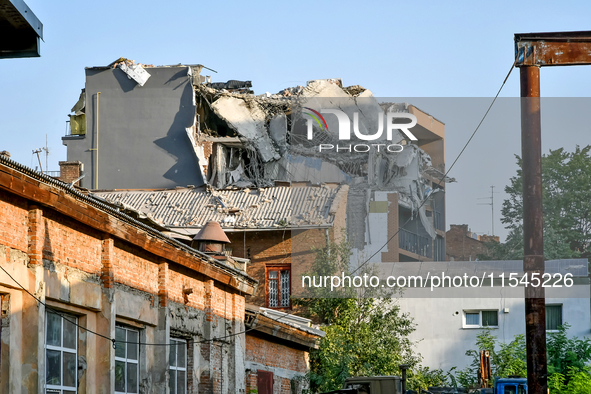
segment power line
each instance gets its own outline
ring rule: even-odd
[[[58,315],[63,319],[79,328],[97,336],[109,340],[115,349],[116,347],[116,343],[130,343],[147,346],[178,346],[178,344],[164,343],[148,343],[125,341],[117,340],[108,336],[98,333],[80,325],[78,323],[68,319],[64,314],[43,302],[18,282],[1,264],[0,269],[23,290],[52,313]],[[218,341],[240,335],[256,329],[258,327],[251,327],[251,328],[235,333],[220,337],[198,341],[194,342],[199,344]],[[277,322],[285,317],[290,315],[286,314],[276,319],[268,317],[272,321]]]
[[[503,82],[502,83],[499,89],[482,118],[466,143],[449,168],[441,178],[437,185],[439,187],[445,179],[472,140],[487,116],[497,99],[513,70],[518,59],[516,58]],[[412,214],[398,229],[383,245],[373,254],[350,274],[354,274],[364,266],[385,247],[399,233],[401,229],[413,219]],[[416,212],[425,204],[429,197],[430,196],[426,196],[418,207]]]

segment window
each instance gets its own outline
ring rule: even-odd
[[[73,394],[77,393],[77,346],[78,342],[77,331],[77,318],[70,315],[48,311],[46,315],[46,341],[45,346],[46,368],[46,393]]]
[[[269,308],[288,308],[291,306],[290,301],[290,279],[291,273],[289,267],[267,267],[267,291],[268,301],[267,303]]]
[[[170,375],[169,384],[170,394],[185,394],[187,385],[187,359],[186,355],[187,345],[187,341],[182,339],[172,338],[170,340],[169,363],[169,377]]]
[[[494,327],[498,327],[498,310],[475,310],[473,311],[464,311],[464,328],[471,328]]]
[[[546,318],[545,316],[546,324],[546,331],[557,331],[559,327],[563,324],[562,319],[562,305],[546,305],[545,310]]]
[[[117,326],[115,336],[116,341],[115,358],[115,393],[138,393],[139,369],[139,332],[133,329]]]

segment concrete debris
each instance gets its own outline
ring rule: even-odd
[[[253,145],[263,162],[280,159],[280,155],[269,136],[266,126],[266,114],[264,110],[256,101],[248,102],[240,98],[229,97],[225,96],[220,98],[213,103],[211,107],[217,116],[226,122],[228,126]]]
[[[81,91],[81,93],[77,102],[70,111],[74,113],[74,115],[80,115],[85,114],[85,103],[86,93],[84,87]]]
[[[246,90],[252,87],[250,81],[229,81],[225,83],[207,83],[195,86],[200,122],[200,135],[195,138],[195,145],[211,144],[211,154],[204,153],[209,150],[204,148],[199,160],[206,160],[206,179],[215,189],[272,187],[276,181],[321,183],[336,182],[349,184],[351,196],[357,195],[363,204],[347,209],[347,217],[355,217],[353,210],[362,207],[367,213],[370,195],[367,190],[398,192],[400,205],[407,208],[422,223],[429,237],[437,237],[433,222],[422,203],[433,179],[451,182],[453,178],[444,178],[439,168],[435,168],[428,153],[413,143],[409,143],[404,133],[398,129],[387,129],[384,121],[389,113],[411,113],[413,107],[406,103],[380,103],[370,90],[358,85],[344,87],[341,78],[308,81],[306,85],[286,88],[275,94],[267,93],[257,96]],[[311,142],[307,136],[310,121],[315,142],[337,146],[343,143],[340,133],[341,121],[334,109],[342,111],[352,122],[351,136],[372,144],[400,144],[405,148],[398,152],[379,150],[362,155],[350,150],[322,152],[311,148]],[[306,107],[327,115],[323,117],[324,126],[313,122],[305,113]],[[307,220],[304,216],[293,218],[294,224],[299,220]],[[264,200],[250,206],[255,210]],[[364,230],[360,227],[358,231],[363,238]],[[223,213],[228,208],[217,207]],[[365,220],[357,225],[366,226]]]
[[[222,90],[227,92],[250,93],[250,94],[255,93],[248,88],[252,87],[252,81],[246,81],[230,80],[226,82],[217,82],[208,84],[209,87],[213,89]]]
[[[269,133],[271,138],[277,146],[281,155],[284,155],[288,149],[287,144],[287,116],[283,113],[274,116],[270,121],[269,126]]]
[[[129,79],[132,79],[137,82],[139,86],[144,86],[144,85],[150,77],[151,75],[146,71],[141,63],[137,63],[133,60],[130,60],[122,57],[114,62],[109,66],[116,67],[122,70],[127,75]]]

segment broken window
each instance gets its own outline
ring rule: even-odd
[[[115,393],[138,393],[139,371],[139,331],[127,327],[117,326],[116,331],[115,368]]]
[[[176,338],[170,338],[169,363],[169,384],[170,394],[183,394],[187,392],[187,340]]]
[[[269,308],[288,308],[291,306],[290,301],[290,290],[291,274],[290,267],[267,267],[267,292],[268,300],[267,304]]]
[[[77,334],[77,318],[74,316],[60,313],[60,315],[50,310],[46,313],[46,342],[45,346],[46,368],[46,393],[72,394],[77,393],[77,345],[78,341]]]

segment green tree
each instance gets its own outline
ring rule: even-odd
[[[294,299],[294,304],[301,306],[319,323],[326,334],[321,340],[318,348],[310,352],[310,371],[308,375],[312,392],[323,392],[341,388],[346,378],[353,376],[400,375],[399,364],[410,364],[411,368],[417,370],[409,372],[409,381],[416,385],[424,384],[427,380],[440,383],[436,372],[418,368],[421,357],[413,351],[413,342],[407,338],[415,328],[413,321],[407,314],[402,314],[394,298],[387,298],[383,293],[344,287],[334,291],[324,288],[316,288],[306,294],[306,298]],[[349,244],[345,241],[338,243],[331,242],[327,248],[316,250],[316,257],[310,275],[350,275],[349,264],[351,254]],[[363,275],[367,270],[355,274]]]
[[[575,371],[583,371],[590,360],[591,362],[591,340],[588,338],[582,339],[574,337],[568,339],[567,332],[570,326],[567,322],[558,328],[558,332],[549,334],[547,338],[547,355],[548,373],[551,374],[557,373],[568,376],[569,370],[574,368]]]
[[[551,394],[572,394],[591,393],[591,369],[585,366],[582,370],[572,367],[568,369],[568,370],[566,375],[559,373],[555,373],[549,376],[548,381],[548,386]]]
[[[591,360],[591,339],[587,338],[582,339],[574,337],[569,338],[567,334],[570,325],[566,323],[558,328],[558,332],[549,334],[547,338],[547,362],[549,379],[548,384],[552,392],[557,394],[586,393],[591,391],[575,391],[583,387],[591,387],[591,371],[587,365]],[[497,338],[493,335],[491,330],[483,330],[477,335],[475,349],[467,350],[465,355],[473,357],[471,365],[456,373],[456,379],[462,386],[472,388],[477,386],[477,372],[480,365],[479,354],[481,350],[488,350],[490,354],[492,375],[496,377],[506,377],[513,376],[526,377],[527,373],[525,336],[521,334],[516,336],[510,343],[497,343]]]
[[[477,336],[475,345],[476,349],[467,350],[465,354],[473,358],[471,365],[462,370],[458,371],[456,378],[464,387],[476,387],[478,382],[477,377],[477,372],[480,366],[480,350],[488,350],[491,362],[491,370],[493,377],[506,377],[513,376],[526,377],[527,372],[526,357],[526,347],[524,335],[517,335],[510,343],[501,343],[497,345],[497,338],[492,333],[492,331],[487,329],[480,332]]]
[[[591,257],[591,145],[581,148],[577,146],[574,152],[567,152],[562,148],[550,151],[542,157],[543,206],[544,229],[544,256],[548,259]],[[500,244],[492,242],[488,244],[489,250],[487,254],[479,256],[480,259],[523,259],[523,236],[522,159],[516,155],[518,167],[517,176],[511,177],[509,185],[505,186],[505,191],[509,196],[503,204],[501,221],[510,231],[505,244]]]

